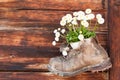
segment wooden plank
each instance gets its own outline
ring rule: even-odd
[[[118,4],[119,0],[109,0],[110,4],[109,2],[109,15],[108,13],[109,17],[108,19],[109,21],[109,39],[110,49],[109,49],[112,62],[113,66],[111,70],[110,71],[110,80],[120,80],[120,75],[119,77],[120,73],[120,43],[119,45],[120,41],[120,32],[119,34],[120,30],[120,26],[119,28],[120,24],[119,21],[120,23],[120,6],[119,2]]]
[[[61,17],[67,13],[71,13],[70,12],[62,11],[44,11],[38,10],[40,11],[32,10],[21,10],[23,11],[19,10],[14,10],[16,11],[0,11],[0,18],[1,20],[10,21],[26,21],[41,22],[48,22],[55,23],[59,21]]]
[[[22,47],[16,46],[18,47],[12,46],[0,46],[0,71],[17,71],[15,70],[20,71],[47,71],[47,65],[49,61],[49,58],[61,55],[58,49],[53,47],[54,48],[48,47]]]
[[[5,27],[8,28],[6,27],[11,28],[11,27],[15,28],[15,27],[19,29],[21,27],[30,28],[28,27],[39,28],[37,27],[41,28],[39,27],[45,27],[49,29],[53,29],[52,28],[54,29],[58,27],[60,27],[60,26],[59,22],[55,23],[56,22],[52,23],[54,22],[49,23],[51,22],[40,22],[26,21],[23,22],[19,21],[12,21],[2,20],[0,19],[0,28],[3,29],[1,27]],[[104,26],[103,28],[105,28]],[[6,28],[4,28],[4,29],[5,29]]]
[[[108,80],[107,77],[107,73],[86,73],[80,74],[76,76],[72,77],[63,77],[57,76],[47,72],[45,73],[44,71],[43,73],[39,72],[0,72],[0,80]]]
[[[52,46],[51,43],[54,39],[54,36],[52,31],[45,31],[44,28],[43,29],[33,30],[29,30],[29,29],[24,31],[24,30],[21,31],[17,30],[19,31],[15,30],[10,30],[12,31],[8,30],[0,31],[0,45],[15,46],[31,46],[42,47],[46,47],[44,46],[49,47],[47,46],[51,47]],[[102,42],[106,42],[107,41],[106,36],[108,35],[104,34],[98,32],[99,38],[99,40],[102,45],[106,45],[106,43],[102,43]],[[52,37],[49,37],[50,36]],[[61,41],[60,42],[61,44]]]
[[[96,10],[95,9],[99,10],[97,9],[103,9],[104,5],[102,4],[105,3],[105,0],[66,0],[68,1],[62,0],[53,0],[55,1],[51,0],[21,0],[23,1],[19,0],[0,0],[0,9],[5,9],[3,10],[8,9],[45,9],[49,10],[47,9],[58,10],[77,10],[89,8]]]
[[[12,30],[14,31],[0,31],[1,35],[0,33],[0,41],[1,41],[0,45],[4,45],[19,46],[50,46],[52,41],[54,38],[53,39],[53,34],[51,34],[50,30],[49,32],[40,30],[34,30],[20,31],[16,31]],[[51,37],[48,36],[52,35],[51,36]]]
[[[29,21],[37,22],[41,22],[45,23],[43,22],[54,23],[58,23],[61,19],[66,14],[70,13],[71,14],[74,12],[72,11],[55,11],[49,10],[51,11],[36,10],[17,10],[5,11],[1,11],[0,9],[0,22],[1,20],[8,21],[22,21],[20,22]],[[106,11],[104,10],[100,11],[95,11],[92,13],[96,14],[100,13],[101,14],[106,18],[107,14],[106,16]]]

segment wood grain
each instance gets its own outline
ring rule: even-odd
[[[55,1],[51,0],[21,0],[23,1],[19,0],[0,0],[0,9],[6,10],[13,9],[38,9],[36,10],[40,9],[47,10],[52,10],[50,9],[55,10],[79,10],[89,8],[96,10],[97,8],[97,10],[99,9],[103,9],[103,5],[100,3],[104,3],[104,0],[66,0],[68,1],[60,0],[53,0]]]
[[[24,37],[24,35],[21,35],[19,31],[19,33],[15,33],[15,30],[14,32],[6,34],[6,33],[0,35],[3,36],[1,35],[5,36],[0,39],[1,42],[0,45],[0,70],[10,70],[15,71],[13,70],[22,71],[27,71],[31,70],[36,71],[43,70],[47,70],[47,67],[46,67],[49,61],[49,58],[61,55],[61,52],[60,54],[58,46],[55,47],[50,44],[52,43],[50,42],[46,44],[45,40],[44,39],[42,43],[41,43],[34,40],[35,38],[31,41],[35,41],[35,42],[31,42],[30,40],[32,39],[32,35],[30,33],[30,38],[29,36],[28,41],[24,39],[21,40],[21,37],[27,38],[28,34]],[[98,34],[99,42],[106,50],[108,46],[107,47],[106,40],[107,40],[105,35],[104,34],[102,35]],[[38,44],[36,46],[36,42]],[[38,39],[37,37],[36,40]],[[49,43],[50,45],[48,45]]]
[[[49,22],[47,23],[54,23],[52,24],[57,23],[61,20],[61,19],[64,15],[65,17],[65,14],[69,14],[67,13],[71,14],[74,12],[72,11],[50,11],[36,10],[38,11],[34,10],[12,10],[14,11],[10,10],[12,11],[0,11],[0,22],[1,20],[8,21],[22,21],[20,22],[27,21],[40,22],[44,22],[42,23],[47,22],[45,23]],[[106,16],[106,11],[104,10],[100,11],[102,12],[96,11],[92,13],[96,14],[100,13],[101,14],[106,18],[107,14]]]
[[[110,53],[113,66],[111,70],[110,71],[110,80],[120,80],[120,75],[119,77],[120,73],[120,43],[119,45],[120,41],[120,36],[119,31],[120,33],[120,29],[119,25],[120,27],[119,21],[120,23],[120,4],[118,3],[119,4],[113,4],[116,3],[118,1],[119,2],[119,0],[110,0],[109,7],[110,11],[109,9],[109,15],[108,13],[109,17],[109,38],[110,50],[109,48]]]
[[[0,71],[47,71],[47,65],[49,61],[50,58],[53,57],[61,55],[61,52],[60,54],[59,49],[52,47],[54,48],[46,47],[25,47],[21,46],[23,47],[17,46],[18,47],[12,46],[0,46]]]
[[[63,77],[57,76],[47,72],[0,72],[0,80],[109,80],[107,78],[107,74],[105,73],[86,73],[80,74],[76,76],[72,77]]]
[[[31,30],[27,29],[29,30],[18,31],[20,30],[16,31],[18,30],[10,30],[0,31],[0,45],[16,46],[34,46],[38,47],[36,46],[40,47],[44,47],[46,46],[49,47],[47,46],[51,47],[52,46],[51,43],[54,39],[54,36],[52,31],[48,31],[36,30]],[[99,33],[97,34],[99,38],[100,44],[105,45],[106,45],[106,41],[107,41],[106,37],[107,35],[103,33],[107,33],[105,32],[100,32],[102,33],[97,32]],[[61,43],[61,42],[62,41],[58,42]],[[49,37],[50,36],[52,37]],[[103,42],[105,43],[102,43]]]
[[[106,23],[97,30],[97,35],[99,39],[100,44],[107,50],[108,48],[107,41],[108,43],[107,35],[108,37],[107,16],[107,7],[106,0],[59,0],[0,0],[0,80],[74,80],[108,80],[108,73],[104,72],[96,73],[87,72],[82,74],[80,74],[74,77],[67,77],[65,78],[54,75],[47,70],[47,65],[51,57],[60,56],[61,54],[59,51],[59,46],[61,42],[61,40],[56,47],[52,46],[51,43],[52,42],[54,38],[53,31],[54,29],[60,27],[59,22],[62,16],[63,16],[68,13],[71,13],[78,10],[84,10],[87,8],[91,8],[95,14],[100,13],[103,15],[106,20]]]
[[[1,66],[0,65],[0,70],[5,71],[43,71],[47,71],[47,63],[49,62],[49,58],[61,55],[59,51],[59,47],[58,47],[61,42],[60,41],[56,47],[52,46],[51,43],[52,42],[54,38],[53,31],[54,29],[59,27],[59,22],[61,17],[67,13],[72,13],[72,11],[51,11],[33,10],[11,10],[9,11],[0,11],[1,12],[0,15],[0,50],[1,58],[0,62]],[[107,23],[106,23],[98,29],[97,32],[96,32],[99,39],[99,43],[107,50],[107,33],[108,28],[107,27]],[[105,18],[107,18],[106,15],[106,11],[103,10],[102,12],[99,12],[104,15]],[[93,12],[97,14],[99,11],[95,12]]]

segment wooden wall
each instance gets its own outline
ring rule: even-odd
[[[109,19],[109,38],[110,42],[109,40],[110,45],[110,49],[109,50],[113,66],[110,70],[110,77],[109,75],[110,79],[111,80],[120,80],[120,75],[119,77],[120,73],[120,0],[110,0],[109,5],[109,16],[108,14],[109,18],[108,21]]]
[[[51,43],[54,38],[53,33],[52,31],[56,28],[60,26],[59,23],[61,17],[67,13],[71,13],[78,10],[85,10],[86,8],[90,8],[92,9],[94,13],[100,13],[105,16],[103,17],[106,19],[106,23],[97,30],[96,32],[99,39],[100,44],[107,50],[108,48],[108,44],[107,46],[108,41],[107,37],[108,37],[107,16],[107,11],[108,13],[107,6],[107,0],[0,0],[0,80],[70,80],[74,79],[75,80],[108,80],[108,72],[104,72],[94,73],[88,72],[74,76],[76,77],[65,78],[54,75],[49,72],[48,71],[46,65],[51,57],[55,57],[56,56],[61,55],[58,50],[58,46],[55,47],[51,45]]]

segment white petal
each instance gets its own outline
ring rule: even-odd
[[[57,29],[56,29],[52,32],[55,33],[57,32]]]
[[[78,16],[78,12],[74,12],[73,15],[73,16],[77,17],[75,16]]]
[[[90,24],[86,21],[85,20],[81,21],[81,23],[84,27],[88,27],[89,25]]]
[[[67,56],[67,51],[63,51],[62,54],[63,56]]]
[[[60,33],[58,32],[56,32],[55,35],[56,37],[60,37]]]
[[[77,18],[77,20],[83,20],[85,16],[86,15],[79,15]]]
[[[54,47],[56,45],[56,41],[53,41],[52,44]]]
[[[65,26],[66,25],[66,21],[65,20],[61,20],[60,23],[61,26]]]
[[[61,29],[62,28],[58,28],[59,32]]]
[[[84,25],[85,27],[89,27],[89,23],[87,21]]]
[[[77,21],[73,20],[75,21],[72,21],[73,26],[74,25],[77,25],[78,24]]]
[[[59,41],[59,37],[55,37],[55,41]]]
[[[85,20],[90,20],[92,18],[88,15],[86,15],[85,18]]]
[[[98,23],[101,24],[102,24],[106,21],[102,18],[100,18],[99,20],[98,18]]]
[[[65,15],[64,17],[63,15],[62,20],[66,21],[67,19]]]
[[[85,12],[87,14],[89,14],[93,11],[90,9],[86,9]]]
[[[72,17],[72,15],[70,14],[66,14],[66,17]]]
[[[67,23],[70,23],[72,21],[72,17],[67,19]]]
[[[72,19],[73,21],[78,19],[76,18],[78,17],[73,17]]]
[[[68,22],[69,24],[72,20],[72,15],[71,14],[67,14],[66,17],[67,24]]]
[[[85,13],[82,11],[80,11],[79,10],[78,15],[83,15],[84,17]]]
[[[93,14],[89,14],[89,18],[90,20],[95,18],[95,15]]]
[[[80,34],[78,37],[79,40],[82,41],[84,40],[84,35]]]
[[[87,21],[88,20],[88,16],[85,15],[83,18],[84,21]]]
[[[102,18],[102,15],[101,14],[97,14],[96,17],[98,19]]]
[[[63,35],[65,33],[65,29],[62,29],[61,32]]]

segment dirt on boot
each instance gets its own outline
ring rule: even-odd
[[[84,39],[86,40],[82,41],[82,43],[78,49],[70,49],[67,56],[66,57],[60,56],[52,58],[51,58],[49,63],[48,66],[49,71],[53,72],[55,74],[62,76],[73,76],[80,73],[87,71],[93,71],[91,72],[99,71],[103,71],[110,68],[112,65],[110,61],[110,57],[109,59],[107,52],[104,49],[104,48],[99,45],[94,38],[90,38],[88,39]]]

